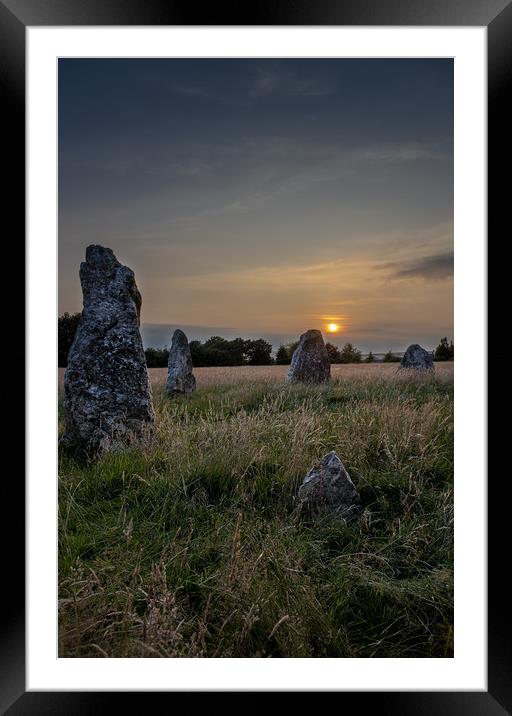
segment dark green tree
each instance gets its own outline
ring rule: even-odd
[[[385,355],[383,361],[383,362],[387,363],[392,362],[400,362],[400,358],[394,355],[390,349]]]
[[[166,348],[160,349],[152,348],[150,347],[145,350],[146,363],[148,368],[158,368],[167,367],[168,364],[169,352]]]
[[[230,340],[217,336],[213,336],[203,343],[198,340],[189,343],[193,365],[197,367],[218,366],[235,366],[247,364],[256,365],[267,365],[272,363],[271,353],[272,349],[271,344],[262,339],[249,340],[240,337]]]
[[[67,367],[67,363],[69,352],[75,336],[81,316],[81,312],[70,314],[66,312],[58,318],[58,367]]]
[[[346,343],[343,347],[340,354],[341,359],[340,363],[361,363],[361,352],[357,349],[350,343]]]
[[[278,349],[276,355],[276,364],[286,365],[290,364],[292,356],[298,345],[298,341],[294,341],[285,345],[281,344]]]
[[[434,352],[434,356],[433,357],[435,361],[450,361],[454,359],[454,346],[453,341],[448,342],[447,337],[443,337]]]
[[[268,365],[272,363],[271,353],[272,349],[272,345],[263,339],[256,339],[254,340],[250,340],[246,342],[246,360],[249,365]]]
[[[287,343],[287,348],[290,360],[290,363],[293,356],[293,354],[297,348],[299,344],[299,341],[295,341],[288,344]]]
[[[245,341],[242,339],[237,339],[230,341],[224,338],[217,336],[212,336],[203,344],[198,352],[199,361],[193,365],[202,366],[231,366],[244,364],[245,348]]]
[[[290,357],[286,345],[281,344],[278,349],[276,353],[276,364],[285,365],[290,363]]]
[[[224,350],[228,350],[229,344],[228,340],[219,336],[213,336],[205,341],[204,346],[207,349]]]
[[[375,357],[371,350],[367,356],[365,362],[370,363],[376,362],[375,361]]]
[[[239,337],[229,342],[226,348],[230,354],[232,358],[234,365],[242,365],[248,361],[248,357],[249,347],[251,342]]]
[[[330,343],[326,343],[326,348],[330,363],[333,364],[341,363],[341,356],[340,351],[338,347]]]
[[[191,352],[191,356],[193,365],[198,367],[202,365],[202,343],[198,340],[194,340],[189,342],[189,347]]]

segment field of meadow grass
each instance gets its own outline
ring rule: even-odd
[[[166,369],[150,369],[157,420],[153,442],[83,464],[61,453],[59,463],[59,657],[453,657],[453,363],[440,363],[433,376],[399,375],[396,364],[332,365],[332,382],[326,386],[286,385],[287,366],[195,369],[198,389],[190,398],[166,398],[164,391]],[[294,518],[294,497],[308,469],[334,448],[361,494],[364,508],[361,518],[348,524],[327,520],[312,523]],[[62,417],[62,369],[59,378],[59,409]]]

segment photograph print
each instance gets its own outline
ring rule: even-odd
[[[58,60],[58,492],[59,496],[58,655],[65,658],[453,658],[453,414],[453,59],[165,59],[64,58]]]

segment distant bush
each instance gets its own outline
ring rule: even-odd
[[[400,362],[401,358],[397,356],[390,351],[389,351],[384,355],[383,362],[387,363],[391,363]]]
[[[213,336],[204,343],[198,340],[194,340],[189,343],[191,354],[192,362],[195,367],[220,367],[244,365],[269,365],[273,363],[271,355],[272,345],[263,339],[247,339],[237,338],[233,340],[228,340],[218,336]],[[169,349],[164,349],[146,348],[145,353],[148,368],[164,367],[168,366]]]
[[[275,360],[276,364],[287,365],[291,363],[292,356],[298,345],[298,340],[285,345],[280,345],[277,351]]]
[[[204,343],[196,340],[189,343],[194,367],[253,365],[269,365],[273,363],[271,354],[272,345],[263,339],[246,339],[238,338],[230,340],[217,336],[213,336]]]
[[[169,352],[166,348],[160,349],[151,348],[147,348],[145,352],[147,367],[150,368],[154,368],[167,367],[168,363]]]
[[[362,355],[360,350],[356,349],[351,343],[346,343],[341,350],[340,355],[340,363],[360,363],[362,359]]]
[[[248,365],[268,365],[273,362],[271,357],[272,345],[263,339],[257,339],[246,341],[245,354]]]
[[[330,363],[333,364],[337,364],[342,362],[341,357],[340,351],[338,347],[330,343],[326,343],[326,348]]]
[[[70,351],[81,316],[81,312],[70,314],[66,312],[58,318],[58,367],[67,367],[68,356]]]
[[[275,361],[277,365],[290,364],[290,357],[286,346],[281,344],[278,349],[276,353],[276,357]]]
[[[433,359],[436,361],[450,361],[454,360],[454,346],[453,341],[448,342],[447,337],[443,337],[434,352]]]

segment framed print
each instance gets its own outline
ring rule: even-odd
[[[510,70],[510,3],[456,4],[338,3],[258,6],[248,20],[218,8],[198,20],[177,3],[44,3],[4,0],[0,3],[2,74],[8,142],[15,149],[6,208],[17,228],[16,247],[26,266],[27,341],[17,360],[27,361],[26,495],[19,480],[8,480],[9,503],[20,514],[9,540],[6,571],[13,576],[13,608],[4,618],[2,707],[12,714],[99,708],[100,692],[340,691],[347,698],[377,700],[392,712],[509,713],[511,708],[505,610],[492,556],[502,554],[504,504],[487,503],[486,263],[488,225],[495,234],[506,203],[498,177],[505,141],[503,97]]]

